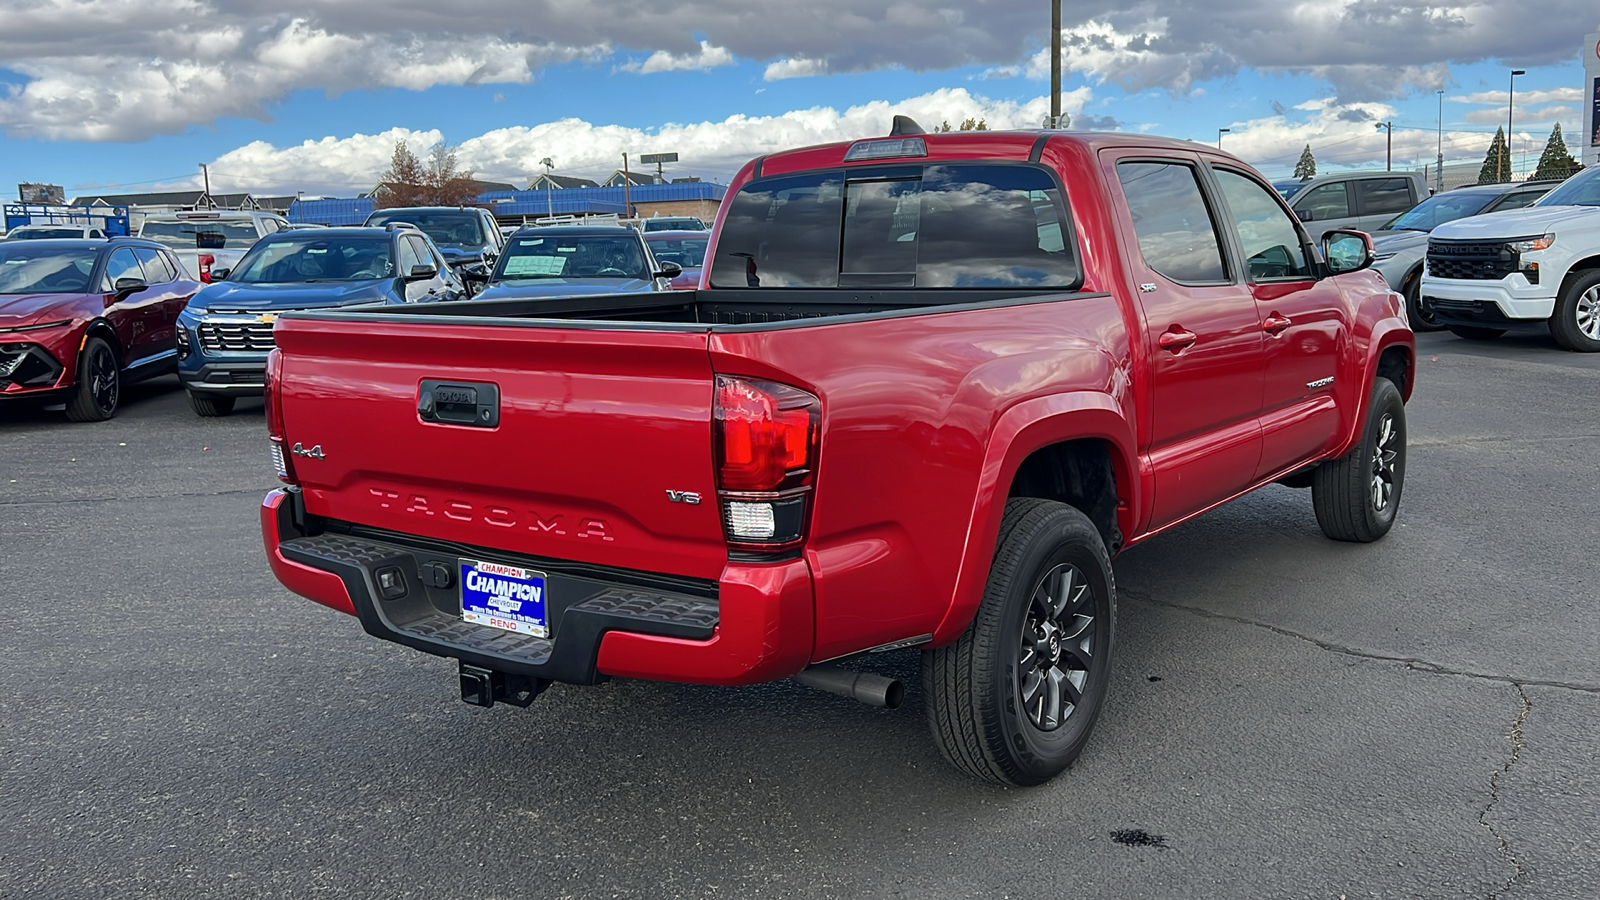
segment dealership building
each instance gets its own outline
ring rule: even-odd
[[[1586,166],[1600,165],[1600,28],[1585,37],[1583,53],[1585,72],[1585,112],[1584,143],[1581,161]]]

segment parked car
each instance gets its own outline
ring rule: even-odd
[[[658,264],[671,263],[680,267],[680,273],[672,279],[670,284],[672,290],[692,290],[699,286],[702,268],[710,235],[708,231],[651,231],[645,233],[645,240]]]
[[[71,238],[104,240],[107,236],[103,230],[97,227],[68,225],[24,225],[13,229],[5,234],[4,240],[61,239],[71,239]]]
[[[1415,206],[1430,194],[1421,172],[1359,171],[1321,175],[1301,182],[1286,199],[1295,213],[1315,236],[1335,229],[1354,229],[1367,232],[1378,231],[1389,220]],[[1281,194],[1288,183],[1277,182]]]
[[[425,234],[406,225],[383,228],[351,227],[285,231],[261,239],[223,279],[201,289],[178,318],[178,372],[194,412],[206,418],[230,413],[238,397],[261,394],[267,354],[274,348],[273,325],[283,311],[361,305],[410,304],[465,299],[466,289]]]
[[[672,280],[682,273],[676,263],[657,264],[639,231],[623,226],[550,226],[524,229],[514,234],[479,297],[483,300],[573,296],[591,294],[654,292],[670,290]]]
[[[1442,224],[1429,237],[1426,267],[1421,284],[1422,306],[1441,324],[1460,337],[1476,340],[1495,339],[1510,329],[1546,328],[1561,348],[1583,352],[1600,352],[1600,168],[1591,167],[1574,175],[1524,209],[1493,213]]]
[[[175,252],[189,274],[204,283],[209,283],[220,273],[225,273],[238,263],[245,253],[259,238],[290,228],[288,221],[278,214],[262,211],[207,210],[146,215],[140,229],[139,236],[165,244]]]
[[[505,240],[493,215],[485,209],[468,207],[406,207],[380,209],[369,215],[365,225],[380,226],[395,222],[401,222],[416,226],[426,234],[443,253],[445,260],[473,292],[481,285],[503,251]]]
[[[703,291],[456,304],[447,308],[292,313],[280,321],[267,398],[269,443],[286,489],[268,494],[260,513],[269,564],[289,589],[355,617],[371,635],[457,661],[463,701],[528,705],[552,680],[586,685],[612,676],[727,685],[788,678],[889,707],[902,697],[899,682],[870,672],[872,652],[923,647],[924,701],[936,744],[954,766],[977,777],[1025,786],[1059,774],[1083,748],[1108,693],[1115,643],[1113,555],[1265,483],[1309,486],[1318,524],[1334,540],[1379,540],[1394,524],[1406,472],[1406,401],[1414,378],[1414,345],[1399,299],[1373,271],[1367,235],[1339,231],[1314,244],[1279,196],[1247,164],[1207,146],[1125,132],[925,133],[902,120],[893,136],[770,154],[742,168],[731,183]],[[827,662],[850,655],[867,663],[853,672]]]
[[[1529,205],[1554,187],[1557,182],[1534,182],[1467,186],[1431,196],[1410,210],[1395,217],[1374,233],[1375,268],[1393,289],[1406,297],[1409,320],[1414,331],[1438,331],[1444,328],[1420,302],[1420,284],[1429,233],[1439,225],[1462,218],[1504,210],[1518,209]]]
[[[709,227],[701,218],[690,216],[657,216],[642,220],[642,231],[646,232],[665,231],[709,231]]]
[[[187,277],[172,252],[158,244],[133,238],[78,239],[0,241],[0,401],[23,399],[65,403],[67,417],[79,422],[109,419],[117,412],[123,384],[173,372],[176,359],[174,320],[201,285]]]

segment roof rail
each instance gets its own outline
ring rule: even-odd
[[[919,135],[927,133],[915,120],[908,116],[902,115],[894,115],[890,132],[890,136],[907,135]]]

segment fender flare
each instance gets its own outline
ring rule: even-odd
[[[1330,458],[1338,458],[1346,454],[1360,440],[1371,402],[1371,386],[1376,378],[1381,358],[1391,347],[1401,346],[1406,351],[1410,375],[1406,384],[1400,386],[1403,400],[1409,403],[1417,378],[1417,368],[1414,336],[1408,326],[1398,319],[1388,318],[1376,324],[1369,342],[1357,395],[1356,415],[1352,418],[1349,429],[1336,451]]]
[[[1097,438],[1110,444],[1118,499],[1118,527],[1126,534],[1136,534],[1140,488],[1133,426],[1114,397],[1101,391],[1077,391],[1037,398],[1016,404],[1001,414],[991,430],[972,506],[961,562],[947,612],[934,632],[932,646],[952,642],[969,626],[981,601],[993,557],[1009,488],[1023,461],[1043,447],[1072,440]]]

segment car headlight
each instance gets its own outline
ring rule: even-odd
[[[1506,244],[1510,249],[1519,253],[1527,253],[1545,250],[1552,246],[1555,241],[1555,233],[1548,233],[1540,237],[1509,242]]]
[[[4,328],[0,328],[0,332],[9,333],[28,332],[58,327],[64,325],[70,324],[72,320],[68,319],[21,326],[16,326]]]

